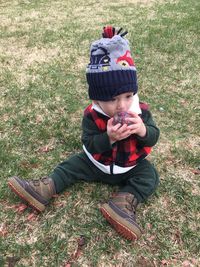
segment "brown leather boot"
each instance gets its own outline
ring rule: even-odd
[[[124,237],[129,240],[135,240],[139,239],[142,234],[142,230],[136,222],[136,217],[135,212],[137,204],[137,199],[133,196],[135,195],[125,192],[119,192],[116,196],[111,199],[108,203],[103,204],[100,208],[101,211],[103,215],[106,219],[115,229],[118,233]]]
[[[52,179],[48,177],[44,177],[40,179],[36,180],[23,180],[16,176],[9,178],[8,183],[8,184],[12,190],[14,192],[22,199],[26,201],[31,206],[38,211],[41,212],[45,209],[46,205],[48,205],[50,200],[55,193],[56,195],[56,191],[54,183]]]

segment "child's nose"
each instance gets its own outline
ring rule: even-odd
[[[124,111],[126,106],[124,101],[119,101],[118,106],[119,111]]]

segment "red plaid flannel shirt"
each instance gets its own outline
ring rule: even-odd
[[[138,162],[146,157],[151,151],[151,147],[145,147],[140,145],[135,135],[132,135],[127,138],[116,142],[113,144],[112,149],[103,153],[99,154],[92,154],[93,158],[99,162],[105,165],[110,165],[114,164],[119,166],[122,167],[126,167],[135,166]],[[107,122],[109,118],[99,113],[93,109],[92,110],[92,105],[89,105],[85,110],[85,115],[94,121],[98,128],[101,133],[105,132],[107,127]],[[140,103],[140,108],[143,109],[148,109],[148,105],[143,103]]]

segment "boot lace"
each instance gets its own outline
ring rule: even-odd
[[[48,178],[49,177],[43,177],[39,179],[36,179],[32,180],[32,182],[34,186],[39,186],[41,182],[46,185],[49,183]]]
[[[129,212],[128,213],[131,217],[135,218],[136,209],[136,205],[137,201],[136,201],[135,197],[130,196],[126,196],[126,202],[127,200],[126,208]]]

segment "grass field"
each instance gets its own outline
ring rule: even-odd
[[[87,266],[148,267],[171,266],[195,267],[200,266],[200,184],[199,180],[200,156],[200,112],[199,108],[200,98],[200,77],[199,73],[200,59],[200,26],[199,21],[200,1],[194,0],[82,0],[0,0],[0,164],[0,266],[19,266],[52,267]],[[121,238],[102,217],[98,208],[99,203],[107,199],[116,188],[98,184],[77,184],[67,190],[53,201],[43,214],[38,215],[29,208],[20,204],[20,200],[7,188],[7,178],[16,174],[27,179],[40,177],[50,173],[57,164],[70,155],[83,149],[80,141],[81,129],[80,125],[83,109],[89,102],[85,77],[85,67],[89,60],[89,44],[99,37],[103,26],[111,24],[129,30],[128,37],[138,72],[140,99],[149,103],[156,122],[162,132],[159,142],[154,149],[151,158],[159,171],[161,183],[156,194],[138,209],[138,221],[145,231],[140,241],[132,243]],[[78,241],[84,235],[85,244],[78,249]]]

